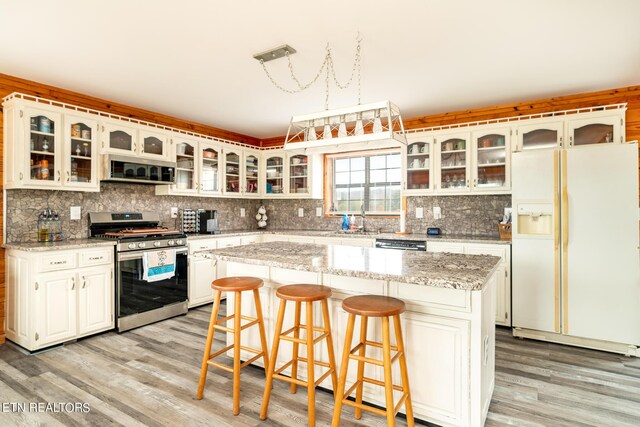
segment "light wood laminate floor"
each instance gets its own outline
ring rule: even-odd
[[[259,416],[264,380],[264,371],[252,367],[242,370],[241,414],[235,418],[231,412],[231,374],[210,367],[203,401],[194,400],[211,306],[205,306],[182,316],[121,334],[110,332],[35,355],[26,356],[11,344],[0,346],[0,402],[88,402],[92,408],[89,413],[0,413],[0,425],[93,426],[207,426],[306,425],[306,391],[301,388],[296,395],[290,395],[288,384],[275,381],[268,420],[261,424]],[[497,335],[496,386],[486,426],[640,426],[640,360],[607,353],[513,338],[508,329],[499,328]],[[351,408],[344,408],[341,426],[383,426],[386,422],[380,417],[366,413],[356,422]],[[318,425],[329,425],[334,402],[331,393],[316,392]],[[221,346],[222,334],[217,334],[217,349]],[[407,425],[400,417],[398,425]]]

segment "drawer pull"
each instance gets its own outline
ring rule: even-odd
[[[52,261],[51,260],[50,265],[62,265],[67,263],[67,261],[65,260],[61,261]]]
[[[90,262],[91,261],[102,260],[103,258],[103,256],[98,256],[96,257],[89,257]]]

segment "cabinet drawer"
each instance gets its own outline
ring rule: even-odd
[[[217,247],[218,249],[223,248],[236,246],[240,246],[241,242],[240,238],[236,238],[223,238],[217,239]]]
[[[465,254],[476,255],[490,255],[500,257],[502,260],[502,262],[506,262],[509,245],[491,245],[469,244],[465,244]]]
[[[40,258],[40,266],[39,271],[42,272],[55,271],[68,269],[76,267],[76,252],[56,252],[54,253],[44,253]]]
[[[384,295],[386,294],[386,281],[381,280],[367,279],[355,277],[327,274],[323,274],[323,285],[330,287],[337,292],[351,294],[361,294]]]
[[[428,252],[445,252],[463,254],[464,252],[464,244],[460,243],[436,242],[428,242],[426,247]]]
[[[113,248],[110,247],[106,249],[103,248],[94,250],[90,250],[84,251],[79,254],[79,267],[84,267],[88,266],[101,265],[111,264],[112,260]]]
[[[217,245],[217,239],[204,239],[200,240],[196,240],[189,243],[189,253],[192,254],[199,251],[209,250],[216,249]]]
[[[243,236],[240,238],[241,242],[241,245],[253,244],[258,243],[259,237],[258,235],[252,235],[250,236]]]
[[[279,284],[299,284],[297,283],[306,284],[320,284],[320,273],[307,271],[292,270],[274,267],[271,267],[271,280]]]
[[[462,290],[458,290],[419,285],[392,282],[393,285],[397,287],[397,297],[410,304],[422,305],[431,307],[451,310],[470,311],[470,296],[469,292]]]

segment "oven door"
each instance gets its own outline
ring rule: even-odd
[[[150,282],[143,279],[143,253],[146,251],[118,253],[117,258],[117,278],[116,289],[117,293],[116,298],[118,318],[144,313],[178,303],[186,303],[188,296],[188,272],[187,257],[188,247],[176,249],[176,268],[174,277],[158,281]]]

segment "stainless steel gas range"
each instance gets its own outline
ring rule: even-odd
[[[89,236],[95,238],[114,239],[118,242],[115,248],[115,267],[116,331],[121,332],[178,315],[186,313],[188,293],[187,240],[186,235],[176,230],[171,230],[160,226],[159,214],[152,212],[130,213],[94,212],[89,214]],[[145,279],[143,259],[154,251],[160,256],[175,255],[175,271],[174,276],[151,282]]]

